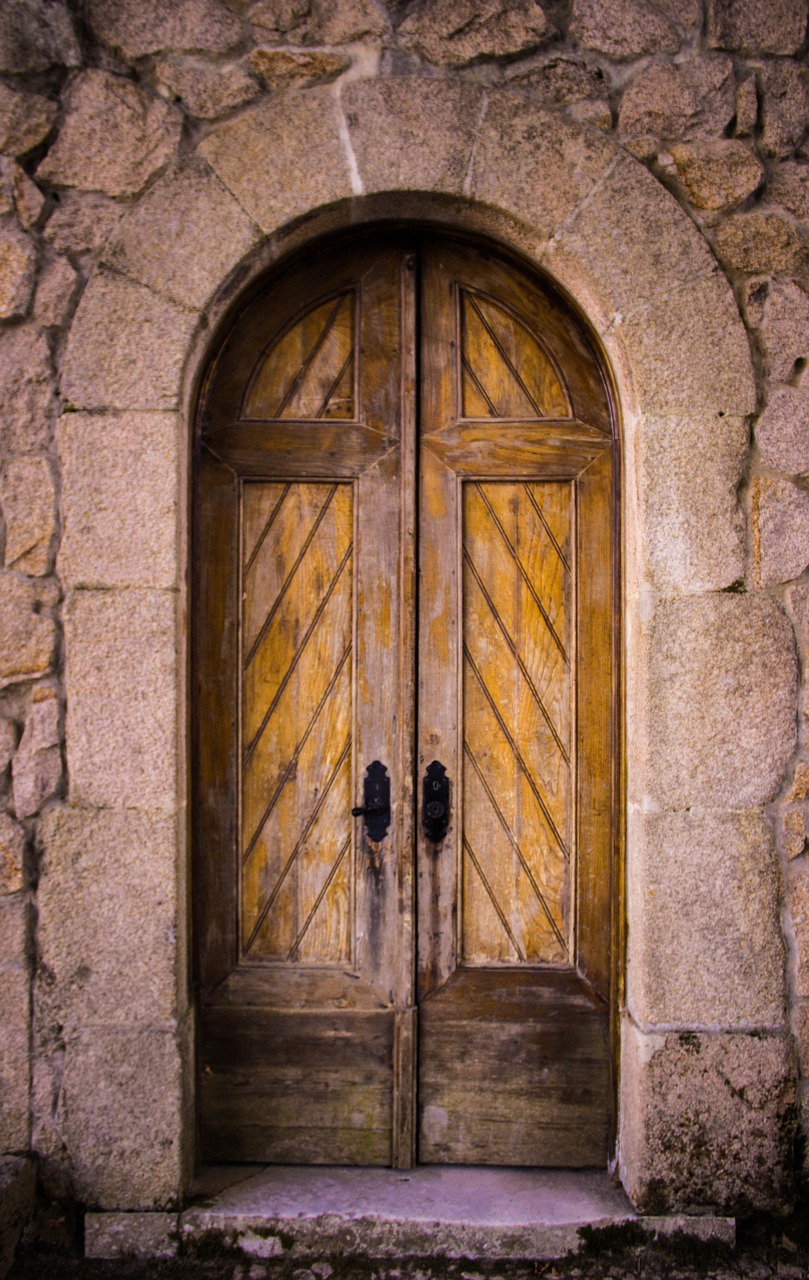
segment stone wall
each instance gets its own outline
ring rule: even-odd
[[[621,1170],[630,1192],[645,1209],[777,1207],[790,1197],[796,1107],[809,1128],[809,755],[804,657],[809,640],[809,382],[809,154],[803,150],[809,109],[804,0],[389,0],[9,0],[0,9],[0,442],[3,569],[0,573],[0,1019],[0,1151],[36,1153],[45,1189],[103,1208],[151,1208],[181,1196],[192,1154],[190,1016],[186,960],[184,615],[187,412],[208,329],[249,274],[298,236],[321,205],[323,226],[356,220],[374,193],[420,191],[450,203],[395,205],[492,232],[539,260],[576,296],[603,338],[623,400],[626,443],[628,780],[628,969],[622,1064]]]

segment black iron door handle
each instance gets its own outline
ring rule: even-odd
[[[447,833],[450,817],[450,782],[444,766],[434,759],[428,766],[422,783],[422,824],[429,840],[433,843],[440,843]]]
[[[352,808],[352,817],[364,817],[367,834],[370,840],[377,843],[384,839],[390,824],[390,780],[385,766],[377,759],[368,766],[364,780],[363,806]]]

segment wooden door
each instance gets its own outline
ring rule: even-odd
[[[420,769],[437,757],[452,778],[454,822],[438,848],[419,830],[419,1157],[426,1162],[575,1166],[604,1164],[608,1149],[610,1105],[611,892],[616,778],[612,424],[608,397],[596,360],[568,313],[522,274],[485,253],[438,242],[424,255],[422,330],[419,717],[417,737]]]
[[[500,1164],[604,1164],[610,1115],[611,886],[616,797],[612,427],[609,400],[593,351],[566,307],[534,280],[488,252],[442,240],[394,235],[320,249],[246,304],[220,345],[200,397],[195,477],[194,746],[193,750],[196,972],[199,1006],[199,1111],[203,1160],[409,1165],[414,1160]],[[435,759],[449,774],[451,807],[447,835],[431,840],[420,822],[421,775]],[[362,808],[366,770],[383,764],[390,787],[390,813],[381,839],[351,809]],[[416,379],[418,311],[421,377]]]

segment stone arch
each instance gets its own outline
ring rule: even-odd
[[[127,568],[94,570],[67,525],[59,567],[67,584],[136,588],[153,627],[154,653],[173,675],[143,698],[139,711],[160,813],[183,814],[182,630],[172,630],[170,602],[183,590],[182,530],[185,417],[208,334],[250,279],[286,250],[325,230],[383,217],[414,217],[486,232],[545,268],[575,301],[598,334],[616,381],[625,437],[628,971],[622,1052],[620,1162],[624,1184],[639,1204],[656,1210],[701,1204],[765,1206],[778,1200],[788,1165],[786,1115],[792,1070],[784,1020],[784,957],[779,929],[775,851],[760,808],[773,794],[794,747],[795,663],[788,621],[773,600],[732,591],[744,571],[743,519],[737,500],[755,397],[747,339],[730,287],[696,227],[644,167],[604,135],[537,105],[521,91],[429,80],[391,78],[285,92],[217,127],[147,191],[114,231],[78,309],[65,354],[63,391],[79,419],[63,418],[62,445],[69,488],[71,459],[104,431],[145,423],[178,481],[174,497],[147,485],[160,551],[147,571]],[[73,802],[102,804],[135,796],[144,779],[120,748],[98,773],[110,741],[127,744],[131,731],[93,683],[71,684],[82,663],[83,628],[95,624],[78,608],[67,613],[68,754]],[[181,1191],[190,1142],[182,1096],[184,952],[169,942],[155,963],[171,987],[179,1026],[168,1052],[177,1082],[167,1119],[176,1147],[160,1181],[150,1133],[137,1140],[151,1179],[134,1179],[112,1207],[134,1208]],[[762,1113],[754,1126],[733,1082],[745,1072],[755,1078]],[[179,885],[177,846],[163,833],[157,856]],[[688,1160],[690,1125],[702,1135],[705,1164]],[[104,1204],[97,1159],[83,1198]],[[714,889],[718,882],[726,899],[717,944]],[[715,1154],[729,1147],[739,1153],[731,1175]],[[698,1122],[687,1109],[688,1094],[705,1100]],[[668,973],[657,958],[656,941],[666,937]],[[110,452],[99,465],[121,468],[120,455]],[[674,1130],[683,1156],[669,1155]],[[744,931],[748,919],[758,921],[755,939]]]

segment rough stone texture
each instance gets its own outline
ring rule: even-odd
[[[720,224],[714,237],[718,256],[731,270],[752,273],[766,273],[809,276],[809,234],[776,212],[753,210],[749,212],[735,214]]]
[[[646,572],[650,585],[663,592],[682,590],[723,590],[744,577],[746,555],[744,514],[738,499],[738,488],[747,465],[748,433],[746,422],[736,418],[692,418],[672,417],[646,421],[640,434],[640,488]]]
[[[648,136],[654,140],[722,137],[735,112],[735,84],[731,59],[719,55],[712,58],[696,56],[681,64],[651,64],[637,75],[624,92],[619,115],[619,129],[623,135],[633,138]],[[657,149],[654,143],[649,150]]]
[[[45,239],[59,252],[69,252],[80,254],[98,251],[124,211],[121,205],[103,196],[65,191],[59,194],[59,200],[44,230]]]
[[[373,39],[383,36],[388,27],[383,6],[372,0],[291,0],[281,3],[277,0],[260,0],[250,11],[250,20],[257,42],[262,43],[300,45],[337,45],[353,41]]]
[[[3,84],[0,88],[0,152],[6,155],[17,156],[23,155],[44,140],[52,128],[58,113],[58,105],[39,94],[16,91]]]
[[[25,882],[24,865],[26,838],[24,829],[7,814],[0,812],[0,894],[14,894],[20,892],[24,887]]]
[[[201,159],[193,156],[180,167],[166,174],[119,224],[104,249],[103,260],[118,270],[175,301],[194,307],[202,307],[240,259],[249,251],[259,235],[258,229]]]
[[[769,196],[803,222],[809,225],[809,164],[792,161],[783,161],[774,168],[769,185]]]
[[[807,12],[805,0],[708,0],[708,42],[711,47],[752,55],[765,53],[790,54],[798,50],[806,36]]]
[[[688,199],[696,208],[712,211],[718,211],[735,207],[749,197],[759,185],[764,173],[763,167],[750,148],[740,141],[731,139],[710,139],[674,145],[671,150],[674,169]]]
[[[14,807],[18,819],[27,818],[38,812],[46,800],[57,791],[61,782],[62,768],[59,695],[54,688],[45,685],[34,687],[31,706],[17,752],[12,763],[12,782]]]
[[[625,1021],[622,1054],[622,1095],[632,1103],[622,1109],[622,1173],[629,1194],[641,1212],[658,1213],[713,1207],[734,1212],[777,1209],[790,1197],[791,1175],[792,1110],[795,1104],[795,1066],[788,1038],[782,1035],[685,1033],[647,1036]]]
[[[740,138],[748,138],[753,135],[758,119],[758,94],[755,76],[750,75],[738,83],[736,95],[736,135]]]
[[[0,1150],[10,1152],[27,1150],[30,1142],[30,1058],[29,1047],[30,1025],[30,982],[27,967],[16,961],[1,960],[0,965],[0,1024],[3,1028],[3,1034],[0,1038]]]
[[[806,814],[800,809],[792,809],[785,811],[783,819],[784,835],[784,844],[788,859],[793,859],[803,854],[807,847],[807,835]]]
[[[71,803],[171,810],[177,801],[177,688],[180,672],[177,641],[176,594],[149,590],[120,591],[76,591],[69,597],[65,613],[67,718],[66,729],[69,790]]]
[[[42,268],[34,302],[34,318],[39,328],[60,327],[64,324],[76,293],[79,279],[77,273],[68,260],[63,257],[53,257]]]
[[[482,90],[468,85],[443,86],[437,81],[394,79],[346,86],[342,99],[358,169],[366,191],[395,190],[405,179],[417,189],[460,192],[468,169],[482,102]]]
[[[777,603],[765,595],[719,594],[662,601],[655,611],[648,633],[649,688],[647,693],[650,740],[646,745],[644,790],[662,809],[683,809],[701,804],[723,810],[752,808],[773,799],[795,747],[797,668],[791,624]]]
[[[76,1198],[90,1207],[105,1209],[162,1207],[180,1194],[182,1163],[179,1139],[182,1109],[182,1074],[176,1033],[162,1029],[112,1026],[81,1029],[70,1035],[65,1044],[61,1109],[61,1132],[69,1155]]]
[[[60,186],[100,192],[109,196],[133,195],[141,190],[149,179],[171,159],[179,139],[182,122],[174,107],[148,94],[128,80],[101,70],[88,70],[80,74],[68,89],[65,104],[66,115],[55,142],[37,171],[38,178]]]
[[[306,52],[258,48],[251,53],[249,60],[253,72],[268,89],[284,90],[296,85],[319,82],[329,82],[344,72],[351,64],[351,60],[347,55],[328,51]]]
[[[755,428],[755,434],[761,458],[765,465],[775,467],[788,474],[800,476],[809,474],[809,391],[789,388],[777,388],[771,392],[768,403]]]
[[[398,36],[404,47],[417,53],[428,61],[443,66],[462,66],[481,58],[515,56],[546,43],[556,33],[537,0],[427,0],[421,0],[416,9],[398,27]]]
[[[0,780],[7,769],[15,750],[18,736],[13,720],[2,718],[0,722]]]
[[[45,204],[45,198],[38,187],[15,161],[7,158],[1,162],[3,179],[13,208],[20,222],[25,229],[31,231],[36,227]]]
[[[0,320],[7,320],[25,316],[29,306],[35,281],[37,255],[35,247],[29,237],[11,223],[0,224]]]
[[[98,36],[109,45],[119,50],[130,60],[165,49],[219,53],[226,51],[242,39],[242,23],[236,14],[218,0],[172,0],[169,5],[162,0],[87,0],[86,13],[92,27]]]
[[[798,998],[809,998],[809,877],[806,866],[797,865],[792,867],[788,883],[788,902],[795,938],[796,964],[795,985]]]
[[[673,286],[714,273],[715,263],[708,247],[690,220],[644,167],[631,158],[622,157],[592,195],[556,237],[545,260],[546,265],[554,272],[560,255],[588,262],[592,275],[617,313],[631,312],[665,287],[669,292]],[[633,208],[650,232],[642,244],[638,243],[635,221],[626,219],[626,208]],[[632,272],[626,270],[627,256],[631,254]]]
[[[561,119],[557,114],[535,105],[530,95],[510,91],[492,91],[478,137],[469,186],[471,195],[483,201],[499,205],[527,221],[539,235],[550,237],[576,209],[615,159],[615,146],[593,130]]]
[[[674,0],[668,3],[651,0],[575,0],[569,34],[575,44],[602,52],[616,58],[627,58],[649,53],[677,52],[684,36],[697,30],[700,18],[699,4],[692,0]]]
[[[78,66],[81,60],[81,51],[65,0],[5,0],[0,9],[0,72],[22,73],[43,71],[57,63],[71,68]]]
[[[809,564],[809,492],[786,480],[755,478],[753,486],[753,554],[757,579],[762,586],[770,586],[799,577]]]
[[[260,92],[260,84],[248,69],[239,63],[231,64],[193,62],[186,58],[166,56],[155,61],[155,75],[158,83],[164,85],[187,107],[191,114],[204,119],[213,119],[249,101]]]
[[[756,400],[747,334],[741,325],[735,300],[724,277],[717,275],[696,281],[652,307],[645,305],[623,320],[623,330],[633,358],[635,381],[650,413],[679,415],[686,411],[708,417],[715,413],[738,417],[754,411]]]
[[[218,128],[201,142],[199,150],[249,215],[267,232],[317,206],[351,195],[349,165],[341,139],[337,105],[331,89],[323,87],[303,90],[294,89]]]
[[[809,648],[809,587],[803,584],[796,584],[789,587],[785,593],[787,605],[792,619],[795,624],[799,639],[803,648]]]
[[[47,458],[31,456],[11,460],[5,466],[0,484],[0,505],[5,526],[5,566],[36,576],[48,574],[51,563],[51,543],[56,531],[55,488],[50,466]]]
[[[712,814],[695,811],[685,814],[639,814],[630,824],[630,848],[634,850],[629,883],[628,909],[632,925],[629,941],[629,1002],[635,1020],[647,1027],[668,1024],[738,1026],[781,1025],[785,1011],[784,947],[779,918],[779,867],[771,824],[760,814]]]
[[[55,603],[54,589],[44,586],[45,596],[38,583],[26,579],[12,572],[1,572],[0,577],[0,688],[46,674],[51,670],[54,654],[56,633],[54,621],[39,612],[43,604]]]
[[[39,837],[42,853],[38,899],[39,921],[37,939],[40,960],[48,975],[50,1006],[63,1026],[71,1028],[82,1025],[119,1022],[123,1008],[130,1023],[168,1020],[177,1014],[177,955],[173,942],[177,929],[177,882],[178,846],[176,822],[171,816],[153,816],[133,811],[71,809],[62,806],[51,809],[40,824]],[[64,902],[71,902],[70,914],[64,913]]]
[[[85,1257],[100,1259],[131,1258],[154,1259],[172,1258],[178,1253],[178,1215],[174,1213],[131,1213],[117,1213],[87,1214],[84,1221]]]
[[[599,102],[603,101],[608,91],[607,80],[602,70],[577,59],[548,56],[544,62],[533,65],[527,70],[521,66],[510,80],[510,84],[519,87],[530,87],[534,95],[545,104],[560,107],[590,99]]]
[[[94,414],[67,414],[60,420],[58,437],[63,479],[62,517],[63,533],[58,562],[59,575],[66,586],[171,588],[178,584],[179,566],[179,445],[181,424],[174,415],[129,413],[114,417]]]
[[[104,272],[96,274],[86,288],[71,329],[64,360],[62,390],[74,408],[167,409],[177,404],[182,367],[197,314],[159,296],[139,284]]]
[[[17,1246],[23,1230],[34,1209],[35,1199],[35,1180],[32,1160],[19,1157],[5,1156],[0,1158],[0,1277],[5,1277],[12,1264]]]
[[[763,314],[762,325],[764,344],[771,376],[778,381],[789,381],[796,372],[796,362],[800,362],[801,370],[809,355],[809,296],[796,282],[776,280],[769,288]]]
[[[780,60],[769,63],[759,70],[758,79],[762,97],[761,120],[762,124],[761,145],[765,154],[773,156],[786,156],[804,135],[809,117],[809,68]]]

